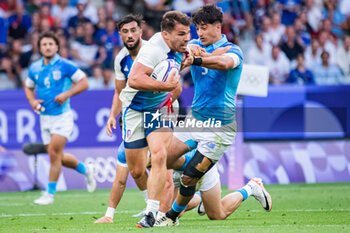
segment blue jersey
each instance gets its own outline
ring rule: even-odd
[[[147,111],[153,111],[161,108],[169,100],[170,96],[170,92],[162,92],[140,91],[130,87],[127,82],[127,86],[121,91],[120,98],[125,106],[136,111],[142,112]],[[144,65],[152,69],[153,69],[162,61],[166,59],[174,59],[177,63],[181,64],[182,58],[182,53],[176,53],[169,48],[162,37],[160,33],[156,33],[147,43],[146,45],[141,48],[134,62],[139,62]]]
[[[70,89],[71,87],[72,81],[76,82],[86,75],[70,61],[57,55],[50,61],[49,65],[44,65],[43,58],[33,63],[29,68],[28,77],[25,84],[29,87],[37,87],[38,99],[45,101],[41,104],[45,107],[45,111],[40,114],[44,115],[57,115],[61,114],[70,110],[70,100],[68,99],[65,103],[61,105],[55,102],[54,100],[56,96]]]
[[[243,62],[243,55],[241,50],[238,46],[227,41],[225,34],[223,38],[214,44],[207,47],[203,46],[199,39],[193,40],[189,43],[198,45],[210,53],[216,49],[221,47],[232,46],[226,54],[232,53],[238,56],[240,61],[239,65],[232,69],[222,71],[210,69],[198,66],[191,66],[191,73],[195,88],[194,97],[192,105],[192,112],[194,117],[199,120],[204,121],[210,118],[217,120],[220,120],[223,125],[233,122],[235,118],[235,101],[236,93],[242,70]]]

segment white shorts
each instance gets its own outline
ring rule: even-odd
[[[148,145],[146,139],[148,135],[155,130],[165,127],[170,128],[172,124],[168,123],[162,124],[164,123],[163,119],[167,121],[173,121],[177,118],[179,105],[177,100],[173,103],[174,113],[168,113],[168,107],[166,106],[159,110],[159,116],[156,120],[152,121],[154,114],[158,113],[158,111],[153,113],[147,112],[142,112],[136,111],[127,107],[123,106],[123,139],[125,143],[124,146],[129,149],[133,149],[146,147]],[[148,117],[149,121],[144,123],[144,119]],[[148,125],[152,123],[152,127]]]
[[[44,145],[48,145],[49,144],[51,139],[51,135],[54,134],[60,135],[65,137],[68,139],[73,129],[74,124],[73,115],[72,111],[69,111],[62,114],[53,116],[51,115],[40,115],[41,136],[43,141]]]
[[[188,145],[190,149],[194,149],[194,147],[190,145],[194,143],[197,145],[197,150],[202,154],[216,163],[222,156],[227,149],[234,141],[236,133],[236,121],[231,123],[223,126],[219,129],[203,129],[201,132],[200,129],[184,132],[183,133],[184,129],[178,130],[175,127],[174,132],[174,136],[180,140]]]
[[[217,169],[216,165],[214,165],[208,172],[204,174],[204,175],[198,182],[196,186],[196,191],[207,191],[214,187],[219,181],[220,183],[220,176]],[[174,170],[173,174],[173,178],[174,186],[176,187],[180,187],[181,182],[180,181],[183,171]]]

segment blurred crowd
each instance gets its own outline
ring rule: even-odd
[[[270,70],[270,83],[276,85],[287,83],[302,84],[331,85],[346,84],[350,83],[350,0],[89,0],[0,0],[0,89],[8,89],[21,88],[27,75],[29,65],[40,58],[37,43],[38,36],[45,31],[51,30],[56,32],[60,41],[60,49],[59,54],[63,57],[71,59],[88,74],[91,89],[114,89],[113,59],[123,45],[115,23],[123,16],[129,13],[143,14],[146,23],[143,26],[143,39],[149,39],[155,32],[159,31],[161,16],[168,10],[178,10],[189,14],[204,4],[215,4],[223,9],[224,14],[223,31],[228,40],[241,46],[245,56],[245,63],[268,66]],[[184,85],[192,85],[190,74],[184,77]],[[191,38],[197,38],[195,27],[191,26]]]

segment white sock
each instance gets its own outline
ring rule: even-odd
[[[116,209],[111,207],[108,207],[105,215],[107,217],[109,217],[113,219],[114,218],[114,214]]]
[[[159,219],[165,216],[165,213],[163,212],[158,211],[157,218]]]
[[[249,197],[252,193],[252,189],[251,186],[249,186],[248,184],[246,185],[241,189],[245,189],[247,192]]]
[[[142,192],[143,193],[145,202],[147,203],[148,197],[148,190],[146,189],[140,192]]]
[[[160,202],[156,200],[149,200],[148,198],[147,203],[147,205],[145,213],[148,214],[150,212],[152,212],[154,217],[156,217],[156,215],[159,209],[159,206]]]

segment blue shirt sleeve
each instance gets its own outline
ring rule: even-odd
[[[64,59],[65,63],[64,67],[67,73],[66,73],[69,78],[71,79],[74,74],[79,68],[72,62],[66,59],[65,60]]]

